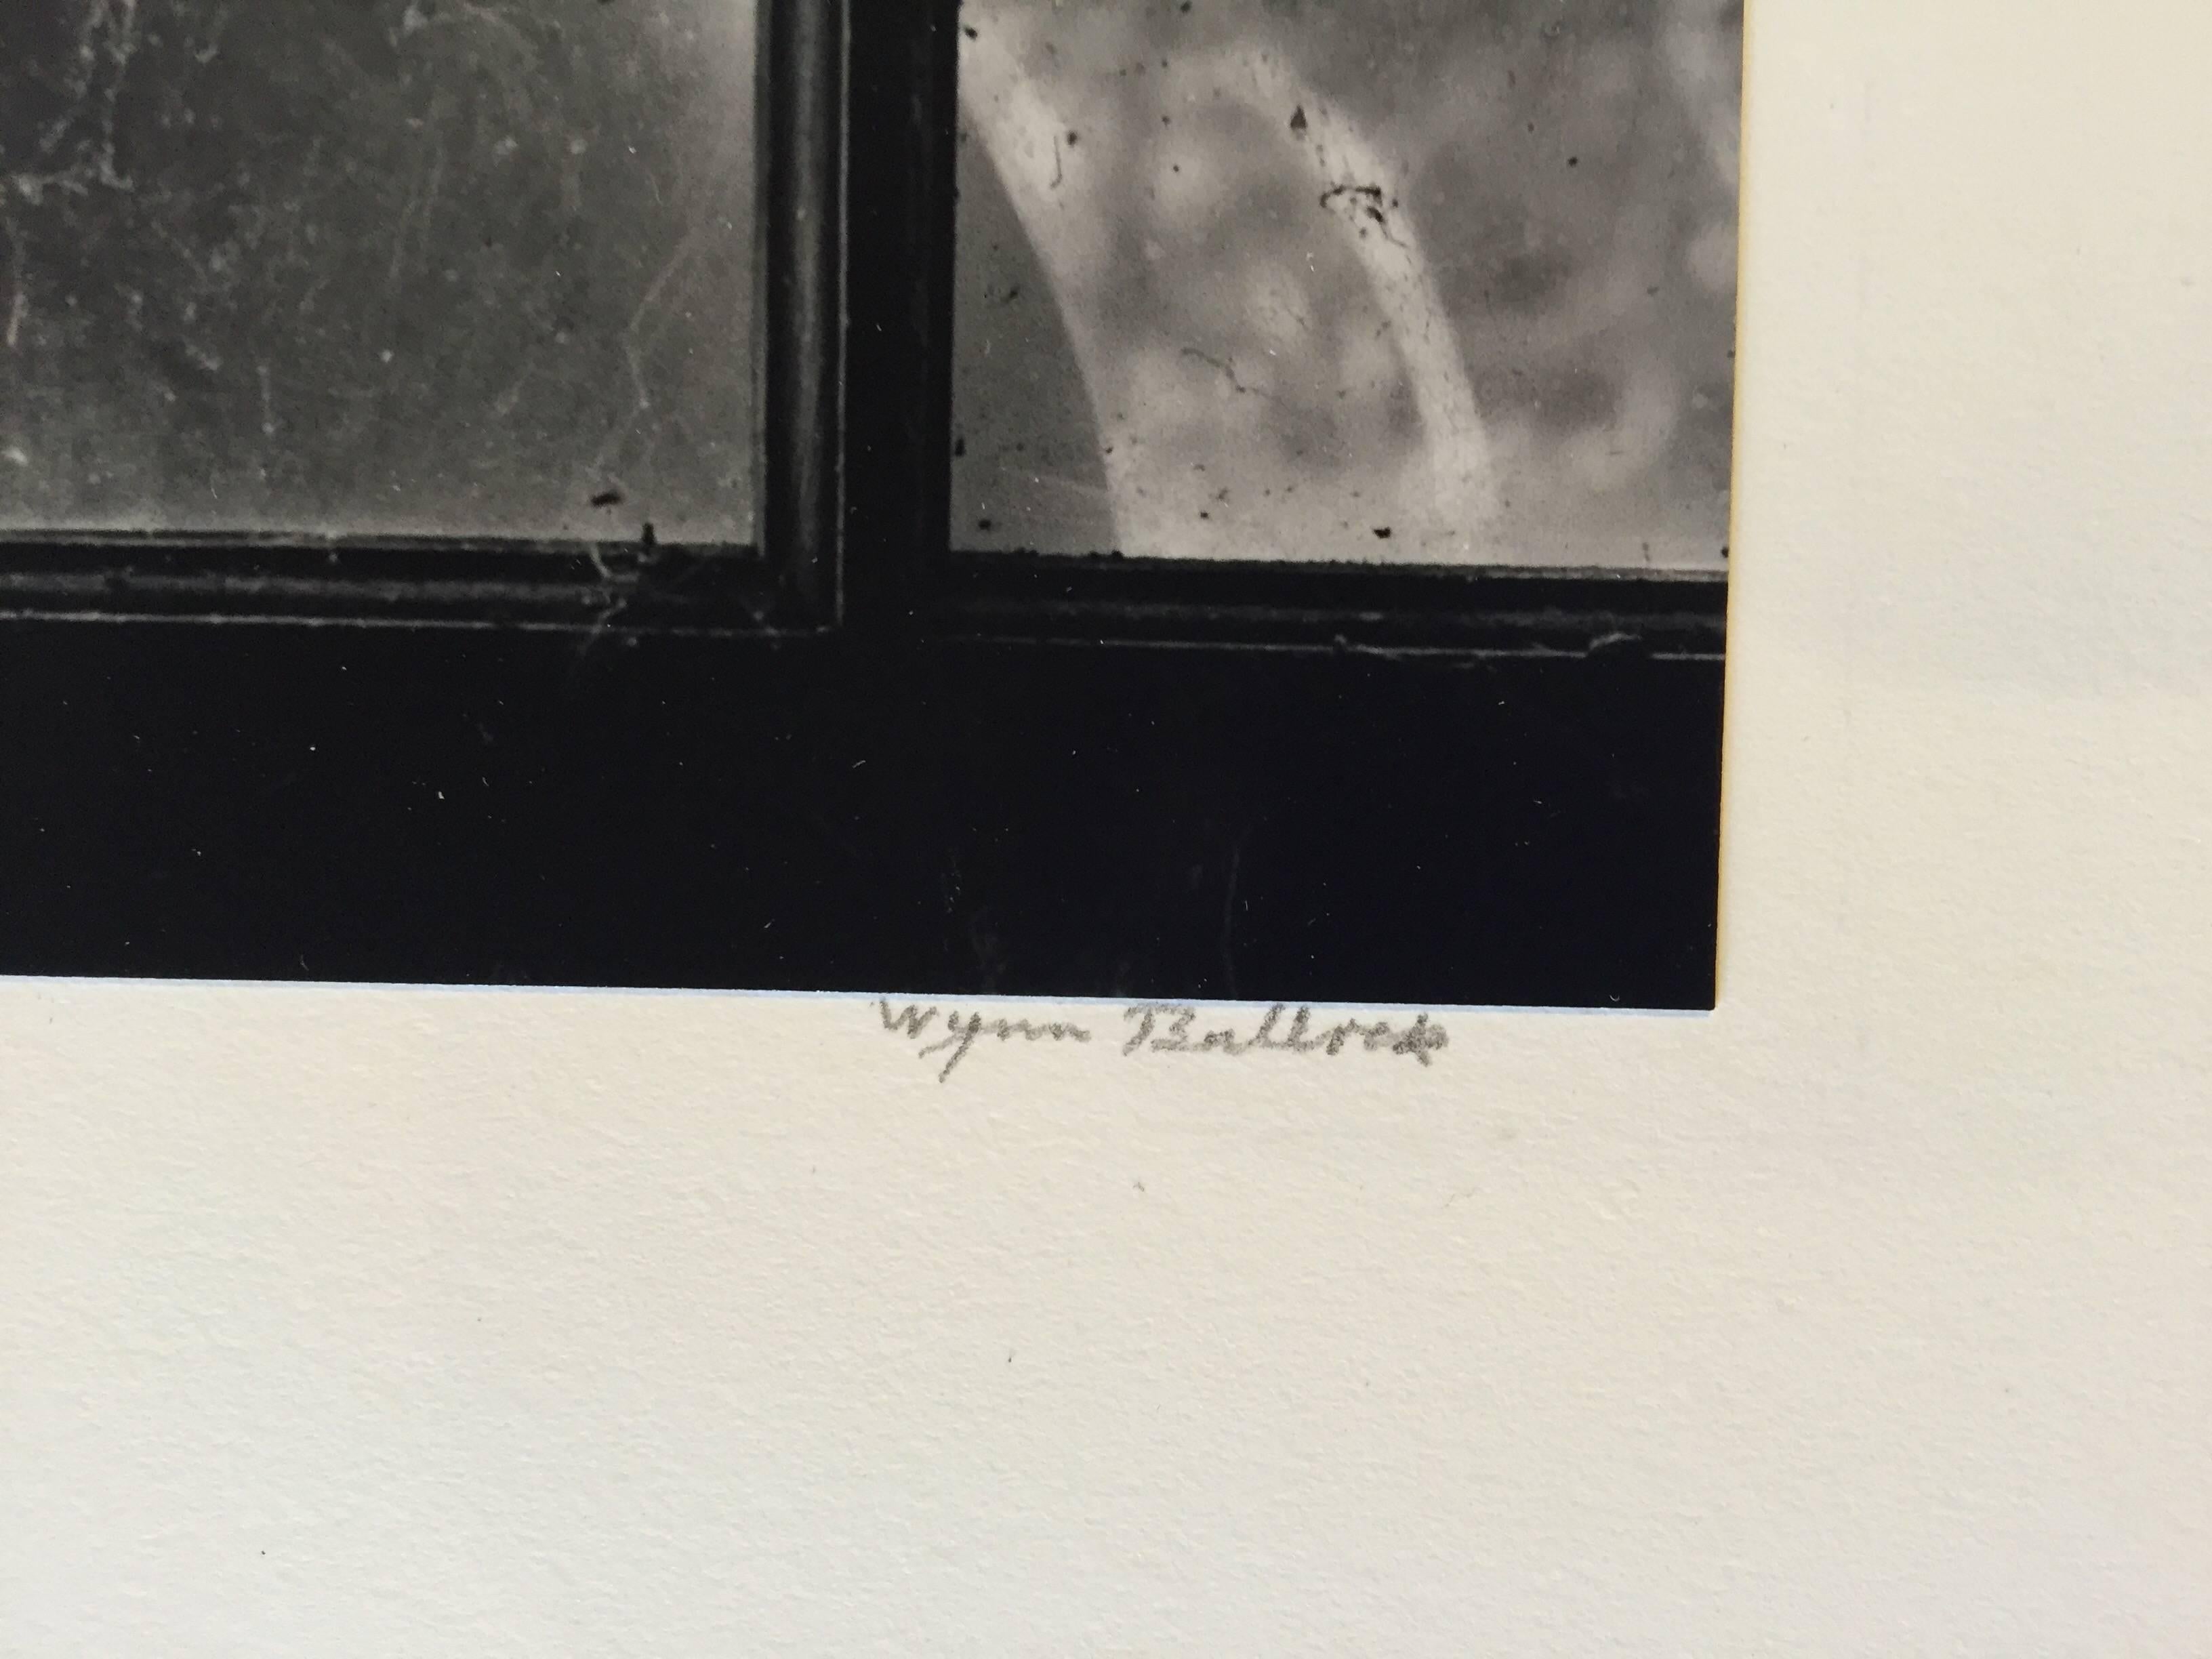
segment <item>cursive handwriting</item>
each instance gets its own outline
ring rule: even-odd
[[[917,1042],[934,1030],[943,1033],[936,1040],[917,1048],[920,1057],[947,1056],[939,1074],[940,1083],[945,1080],[979,1041],[988,1037],[1004,1044],[1015,1041],[1089,1043],[1092,1034],[1080,1027],[1060,1022],[1039,1024],[1024,1020],[988,1019],[974,1013],[963,1017],[956,1010],[941,1014],[934,1006],[924,1010],[909,1005],[895,1015],[889,1001],[879,1001],[878,1006],[884,1030]]]
[[[1334,1058],[1352,1050],[1409,1057],[1425,1068],[1449,1044],[1447,1032],[1426,1012],[1401,1024],[1386,1019],[1318,1021],[1308,1006],[1272,1006],[1256,1026],[1243,1033],[1234,1024],[1201,1024],[1201,1010],[1194,1005],[1148,1001],[1128,1006],[1121,1015],[1128,1033],[1118,1048],[1124,1058],[1145,1054],[1210,1054],[1234,1058],[1261,1050]],[[896,1011],[887,1000],[876,1004],[883,1031],[914,1045],[918,1058],[943,1060],[937,1075],[943,1083],[981,1043],[1091,1043],[1092,1031],[1069,1022],[999,1018],[911,1004]]]
[[[1287,1011],[1284,1005],[1274,1005],[1249,1036],[1240,1036],[1232,1025],[1197,1030],[1200,1010],[1192,1005],[1146,1003],[1125,1009],[1124,1020],[1134,1027],[1122,1046],[1122,1053],[1213,1053],[1233,1057],[1261,1049],[1338,1056],[1356,1042],[1367,1053],[1386,1052],[1413,1058],[1423,1066],[1431,1066],[1433,1054],[1449,1046],[1448,1034],[1425,1012],[1409,1024],[1399,1028],[1387,1020],[1344,1020],[1316,1029],[1310,1007],[1297,1007],[1287,1030],[1279,1030]]]

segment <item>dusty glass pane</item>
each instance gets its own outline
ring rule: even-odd
[[[744,539],[753,528],[753,0],[21,0],[0,8],[0,526],[630,538],[651,521],[659,539]]]
[[[1716,0],[968,0],[964,17],[954,539],[969,547],[1170,556],[1620,566],[1717,566],[1724,557],[1731,442],[1741,5]]]

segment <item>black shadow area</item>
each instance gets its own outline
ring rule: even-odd
[[[755,639],[23,621],[0,625],[0,972],[31,975],[665,987],[1354,1002],[1710,1007],[1713,995],[1722,677],[1717,659],[1392,656],[1352,653],[817,638]]]

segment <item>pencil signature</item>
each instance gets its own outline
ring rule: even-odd
[[[1449,1043],[1446,1030],[1425,1011],[1407,1021],[1317,1018],[1310,1006],[1277,1004],[1269,1007],[1256,1026],[1247,1029],[1207,1018],[1197,1004],[1141,1001],[1121,1010],[1125,1033],[1117,1048],[1123,1059],[1151,1054],[1206,1054],[1233,1059],[1263,1051],[1334,1058],[1351,1052],[1407,1056],[1426,1068]],[[896,1010],[888,1000],[876,1004],[882,1030],[913,1045],[917,1058],[941,1061],[938,1079],[945,1082],[978,1045],[1091,1044],[1092,1030],[1069,1021],[998,1018],[912,1003]]]

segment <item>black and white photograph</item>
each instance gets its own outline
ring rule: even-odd
[[[2212,3],[2194,0],[0,0],[0,1659],[944,1659],[2212,1657]]]
[[[1724,649],[1735,405],[1742,5],[1723,0],[12,0],[0,19],[0,971],[15,975],[1392,1006],[1709,1009],[1715,1001]]]

